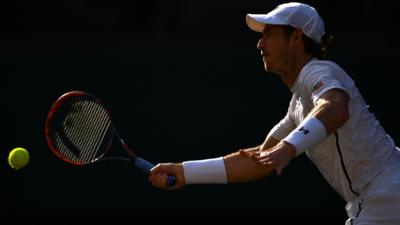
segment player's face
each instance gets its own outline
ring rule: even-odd
[[[264,67],[267,72],[274,72],[279,74],[286,71],[289,64],[290,64],[292,53],[290,46],[289,39],[281,26],[266,25],[262,34],[262,36],[258,42],[257,47],[261,52],[262,58],[264,63]]]

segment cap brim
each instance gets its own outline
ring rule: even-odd
[[[282,21],[280,20],[275,17],[268,14],[247,14],[246,18],[246,22],[249,28],[257,32],[263,32],[264,28],[264,27],[266,24],[273,25],[287,25]]]

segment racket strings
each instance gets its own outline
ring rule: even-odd
[[[112,129],[111,120],[107,111],[103,106],[92,100],[79,99],[69,103],[66,107],[67,109],[61,123],[60,122],[56,137],[56,141],[59,145],[59,152],[64,157],[72,161],[80,163],[85,163],[93,161],[102,155],[108,147],[112,138]]]

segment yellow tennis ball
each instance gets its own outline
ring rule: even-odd
[[[18,148],[15,148],[11,151],[10,152],[8,158],[8,162],[11,167],[16,170],[20,169],[26,166],[28,163],[30,159],[30,157],[29,153],[26,149],[21,147],[16,147]]]

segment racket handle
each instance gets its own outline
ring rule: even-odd
[[[140,157],[135,157],[134,164],[135,166],[144,172],[148,174],[150,173],[150,171],[154,166],[153,164],[144,159]],[[168,175],[167,185],[170,187],[175,185],[176,181],[176,177],[171,175]]]

